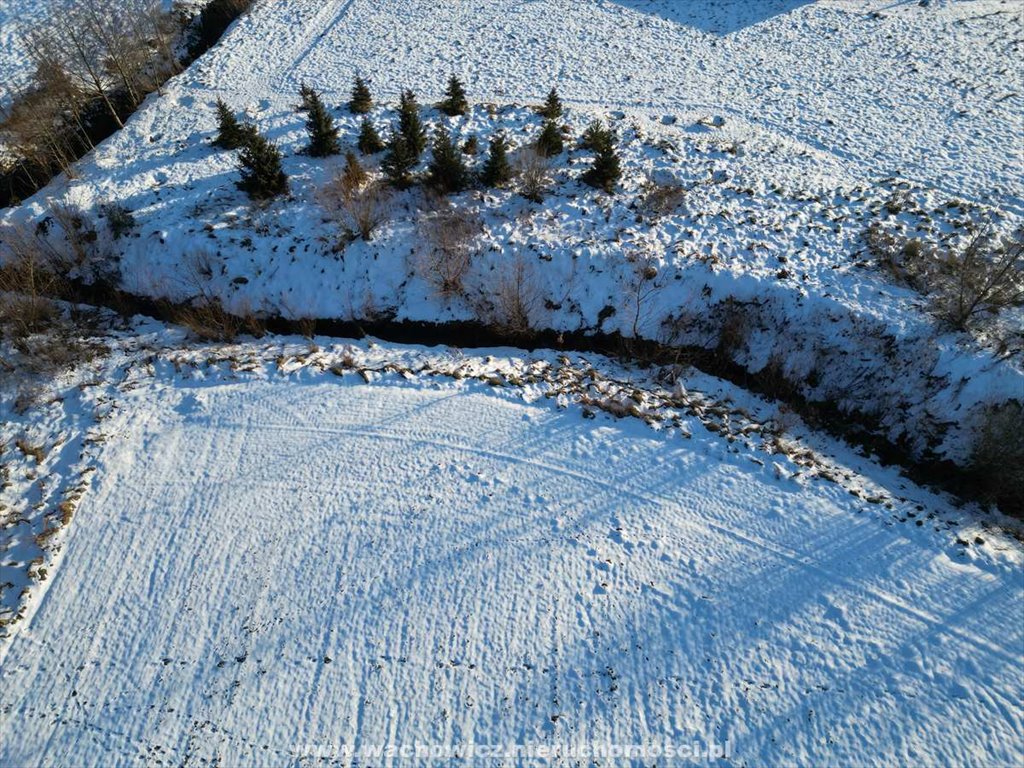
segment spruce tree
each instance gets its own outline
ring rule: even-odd
[[[415,159],[418,161],[427,145],[427,135],[419,114],[419,107],[414,93],[410,90],[406,90],[401,94],[399,109],[399,131],[405,139],[409,149],[413,152]]]
[[[461,153],[448,132],[444,127],[437,127],[432,147],[432,156],[428,171],[428,182],[430,186],[446,194],[461,192],[466,188],[468,180],[468,172]]]
[[[467,155],[472,156],[478,155],[479,150],[479,141],[476,135],[472,135],[463,143],[462,152]]]
[[[307,127],[310,137],[310,144],[308,150],[308,154],[313,157],[324,157],[340,153],[339,132],[333,118],[329,113],[318,94],[311,90],[308,97],[308,108]]]
[[[237,185],[252,198],[258,200],[268,199],[288,192],[288,181],[281,164],[282,156],[277,147],[258,132],[254,132],[240,154],[239,163],[242,179]]]
[[[367,82],[358,74],[354,81],[349,107],[350,111],[354,114],[367,114],[372,110],[373,104],[373,99]]]
[[[299,111],[306,111],[310,110],[312,98],[316,96],[315,90],[304,82],[303,81],[300,85],[299,95],[300,93],[300,102]]]
[[[603,124],[595,119],[582,134],[580,145],[584,148],[593,151],[599,151],[602,147],[614,144],[615,140],[614,133],[609,129],[605,128]]]
[[[582,177],[583,181],[593,187],[612,193],[621,177],[621,164],[615,146],[614,135],[608,130],[602,129],[597,138],[597,144],[594,150],[595,154],[592,166]]]
[[[541,132],[536,143],[536,149],[543,157],[552,157],[561,154],[564,150],[564,143],[561,131],[556,123],[551,119],[547,119],[544,124]]]
[[[418,161],[418,155],[401,131],[396,130],[391,135],[387,143],[386,153],[381,163],[381,169],[391,185],[404,190],[412,185],[412,172]]]
[[[377,154],[385,149],[385,144],[379,133],[369,118],[364,118],[361,126],[360,133],[357,144],[359,151],[367,155]]]
[[[512,176],[512,171],[508,156],[508,143],[505,135],[500,133],[491,141],[488,159],[484,167],[481,179],[487,187],[499,187],[508,183]]]
[[[452,73],[447,87],[445,99],[438,105],[441,110],[450,116],[454,116],[465,115],[469,108],[468,102],[463,84],[457,76]]]
[[[218,120],[218,137],[213,141],[215,145],[224,149],[232,150],[242,147],[248,142],[255,130],[252,126],[240,122],[224,101],[218,98],[216,105]]]
[[[553,86],[548,95],[544,106],[538,111],[541,115],[549,120],[555,120],[563,115],[563,107],[559,96],[556,89]]]

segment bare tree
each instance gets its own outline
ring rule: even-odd
[[[639,251],[629,255],[627,259],[632,265],[632,279],[629,286],[629,298],[632,317],[631,335],[635,340],[640,337],[639,327],[644,317],[647,303],[661,288],[656,279],[658,274],[657,261],[652,253],[645,251]]]

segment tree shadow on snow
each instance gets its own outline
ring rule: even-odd
[[[657,16],[674,23],[692,27],[706,33],[724,36],[761,23],[774,17],[789,13],[814,1],[812,0],[607,0],[631,10]]]

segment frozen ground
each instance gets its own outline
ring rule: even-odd
[[[303,80],[341,99],[356,68],[372,75],[379,91],[393,98],[404,87],[437,97],[449,71],[463,75],[476,98],[501,102],[538,102],[554,83],[574,105],[670,112],[709,111],[761,126],[837,157],[863,175],[898,175],[943,188],[951,194],[1010,200],[1020,209],[1024,195],[1021,179],[1024,75],[1012,62],[1020,57],[1024,22],[1019,5],[1009,0],[935,0],[928,5],[884,0],[768,0],[762,3],[733,0],[492,0],[440,3],[431,0],[335,0],[264,4],[189,76],[196,87],[233,95],[243,103],[292,98]]]
[[[884,764],[1011,765],[1024,758],[1021,661],[1024,650],[1024,591],[1019,544],[994,531],[981,546],[954,543],[967,533],[945,501],[896,481],[891,473],[848,454],[834,483],[778,454],[705,430],[695,415],[669,418],[657,432],[637,418],[618,419],[543,395],[545,384],[487,386],[550,370],[559,381],[573,369],[549,363],[360,347],[314,352],[270,346],[131,354],[96,439],[94,480],[62,541],[61,562],[11,642],[0,670],[0,764],[205,764],[308,765],[343,763],[357,749],[374,765],[374,747],[429,744],[546,745],[565,758],[594,744],[731,744],[730,764]],[[444,365],[461,377],[351,371],[391,365],[394,371]],[[857,487],[899,496],[884,505],[867,503]],[[613,392],[612,382],[575,363],[597,390]],[[692,413],[714,412],[711,400]]]
[[[932,242],[956,241],[969,222],[991,217],[1006,231],[1023,224],[1021,71],[1011,66],[1023,31],[1015,5],[994,0],[895,4],[876,2],[569,2],[565,0],[454,2],[348,0],[344,2],[261,2],[212,49],[82,163],[80,179],[59,180],[1,222],[33,225],[46,215],[46,200],[60,200],[92,214],[109,201],[129,207],[139,224],[133,237],[113,243],[123,285],[137,293],[174,297],[215,296],[233,310],[348,318],[391,317],[416,320],[485,319],[498,285],[520,261],[534,287],[534,327],[607,332],[714,347],[732,300],[745,304],[747,337],[731,356],[753,373],[776,365],[806,397],[833,402],[871,419],[916,456],[933,454],[964,462],[985,408],[1020,396],[1024,383],[1018,357],[997,355],[961,335],[939,332],[920,295],[890,282],[866,259],[861,234],[874,221]],[[424,201],[417,193],[397,196],[374,242],[337,247],[341,233],[318,203],[318,191],[339,165],[306,157],[303,116],[295,111],[298,85],[304,79],[340,108],[358,68],[368,74],[382,100],[412,86],[429,105],[452,70],[464,76],[472,100],[503,105],[494,113],[479,105],[469,118],[444,121],[460,139],[476,134],[484,147],[496,129],[509,130],[517,147],[532,141],[540,122],[522,102],[535,102],[555,83],[572,108],[565,121],[577,135],[595,117],[610,118],[623,140],[625,179],[613,200],[577,183],[589,157],[578,149],[556,160],[555,189],[545,205],[533,205],[510,193],[460,195],[454,204],[481,217],[480,252],[461,298],[440,297],[414,265],[423,249]],[[283,150],[294,198],[255,210],[236,188],[236,156],[212,149],[215,97],[250,115]],[[684,186],[686,198],[661,217],[643,216],[647,183]],[[637,262],[647,258],[659,271],[637,312]],[[338,108],[345,145],[353,144],[359,121]],[[381,106],[372,117],[385,132],[394,112]],[[1006,325],[1019,329],[1024,317],[1008,312]],[[428,110],[431,126],[444,118]]]

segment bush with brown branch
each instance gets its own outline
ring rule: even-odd
[[[538,203],[542,203],[552,183],[549,160],[544,156],[531,147],[526,147],[518,155],[516,164],[519,191],[522,196],[531,201]]]
[[[389,217],[391,194],[388,186],[379,180],[371,180],[353,156],[344,169],[337,173],[319,192],[318,201],[329,218],[346,233],[347,241],[359,237],[367,241],[372,240],[375,230]]]
[[[502,270],[498,278],[490,308],[486,316],[489,323],[504,334],[519,338],[528,337],[535,327],[537,313],[541,304],[541,295],[536,274],[529,263],[520,256],[516,258]]]
[[[421,220],[419,225],[424,248],[417,253],[416,272],[433,285],[442,296],[462,295],[464,291],[464,280],[479,249],[478,239],[483,230],[482,222],[476,215],[465,209],[440,201],[436,210],[427,213]]]
[[[941,247],[894,232],[876,221],[866,231],[864,237],[865,245],[877,264],[899,283],[912,288],[928,298],[931,311],[948,327],[963,331],[987,331],[991,326],[991,321],[1005,309],[1024,306],[1024,232],[1017,232],[1010,236],[998,235],[989,226],[977,231],[960,247]]]

